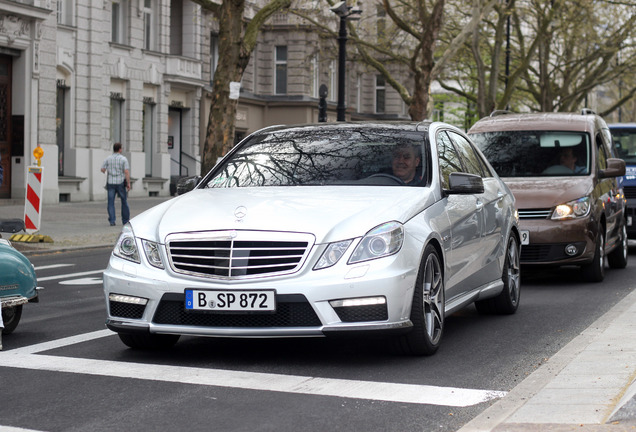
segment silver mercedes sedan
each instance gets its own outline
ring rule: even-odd
[[[440,122],[404,123],[362,122],[268,127],[252,134],[237,145],[192,189],[133,218],[122,230],[103,277],[107,314],[106,326],[117,333],[124,344],[133,348],[165,348],[174,345],[181,335],[223,337],[293,337],[383,335],[401,354],[432,355],[440,346],[446,317],[473,302],[482,313],[511,314],[517,310],[520,296],[519,237],[514,197],[470,139],[457,128]]]

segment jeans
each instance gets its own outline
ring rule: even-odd
[[[130,214],[129,207],[127,201],[127,193],[124,181],[120,184],[107,184],[108,202],[107,206],[108,212],[108,219],[111,225],[114,225],[116,221],[115,208],[115,196],[119,195],[121,202],[121,214],[122,222],[124,225],[128,222],[130,218]]]

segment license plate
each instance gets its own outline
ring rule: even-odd
[[[525,230],[521,230],[520,233],[521,241],[521,245],[528,245],[529,243],[529,231]]]
[[[236,290],[228,291],[185,289],[185,309],[190,310],[219,312],[224,311],[247,311],[251,312],[255,311],[272,312],[276,310],[275,290]]]

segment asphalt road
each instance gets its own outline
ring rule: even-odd
[[[608,271],[603,284],[590,284],[581,280],[575,268],[530,273],[524,268],[520,309],[514,316],[480,316],[472,306],[448,318],[443,343],[436,356],[421,358],[393,355],[382,340],[279,339],[213,339],[185,337],[170,351],[142,352],[130,350],[104,327],[105,311],[100,272],[106,267],[110,249],[31,255],[42,290],[40,303],[25,305],[22,320],[15,333],[4,338],[5,351],[0,354],[0,387],[4,399],[0,405],[0,426],[44,431],[130,431],[182,430],[281,431],[456,431],[516,385],[631,291],[636,270],[636,255],[631,254],[628,269]],[[432,396],[429,401],[400,400],[411,391]]]

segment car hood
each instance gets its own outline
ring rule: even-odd
[[[161,204],[132,219],[131,225],[136,236],[164,243],[167,235],[174,233],[226,230],[249,230],[312,233],[318,243],[359,237],[378,225],[390,221],[405,222],[431,204],[433,199],[431,189],[416,187],[360,187],[335,186],[307,187],[295,187],[229,188],[197,189]]]
[[[516,177],[514,178],[502,178],[513,193],[516,199],[516,207],[519,209],[530,209],[551,208],[557,205],[589,195],[592,189],[592,181],[591,177],[557,177],[535,178],[525,178]]]

